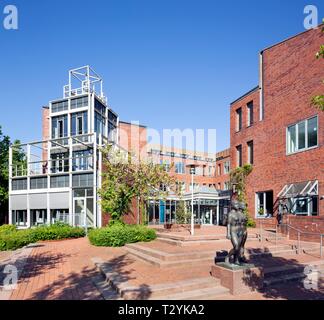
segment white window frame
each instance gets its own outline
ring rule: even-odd
[[[313,116],[301,121],[286,127],[286,155],[289,155],[294,154],[308,150],[311,150],[317,148],[319,144],[319,136],[318,131],[319,133],[319,128],[318,123],[319,123],[318,119],[318,115],[314,116]],[[308,147],[308,121],[316,117],[317,135],[317,142],[316,146]],[[289,136],[290,138],[289,130],[292,126],[296,128],[296,151],[290,151],[289,148]],[[305,123],[305,148],[301,149],[299,149],[299,125],[303,123]]]

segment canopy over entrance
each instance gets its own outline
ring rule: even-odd
[[[285,199],[290,198],[307,197],[314,196],[318,196],[318,182],[317,180],[315,181],[309,181],[290,184],[285,185],[284,187],[278,195],[278,198]]]

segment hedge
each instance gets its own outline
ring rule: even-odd
[[[136,225],[115,225],[103,228],[91,230],[88,235],[90,243],[96,246],[117,247],[123,246],[128,243],[143,242],[148,242],[156,239],[156,234],[155,230],[148,228],[144,226]]]
[[[25,230],[17,230],[15,226],[5,225],[0,227],[0,251],[15,250],[23,247],[31,243],[34,243],[39,241],[67,239],[84,237],[85,233],[84,229],[76,227],[72,227],[68,225],[60,223],[57,223],[50,226],[43,226]]]

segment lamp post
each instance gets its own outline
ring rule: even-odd
[[[191,179],[192,191],[191,210],[191,234],[193,237],[194,233],[194,174],[196,173],[196,169],[197,165],[192,164],[187,166],[190,168]]]

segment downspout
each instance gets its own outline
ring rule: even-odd
[[[260,97],[260,110],[259,119],[261,122],[264,118],[264,96],[263,85],[264,77],[263,79],[264,69],[264,62],[263,51],[260,52],[259,61],[259,79]]]

